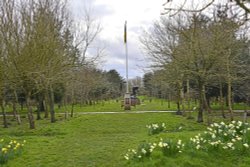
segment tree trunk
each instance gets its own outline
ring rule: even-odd
[[[44,118],[48,118],[49,116],[48,108],[47,103],[49,100],[49,93],[46,89],[45,94],[45,99],[43,100],[44,108],[45,106],[44,110],[45,108],[45,113]]]
[[[16,102],[14,101],[12,102],[13,106],[13,115],[15,120],[17,121],[18,125],[20,125],[21,124],[20,117],[17,112]]]
[[[199,90],[199,109],[198,113],[197,122],[201,123],[202,121],[203,123],[203,105],[204,107],[203,103],[203,99],[202,92],[203,85],[200,80],[199,82],[198,80]]]
[[[51,85],[50,84],[49,95],[49,104],[51,119],[51,123],[57,122],[56,121],[55,117],[54,104],[54,91]]]
[[[178,91],[177,89],[177,113],[175,114],[180,115],[182,114],[181,111],[180,107],[181,105],[181,87],[179,83],[176,84],[178,84],[177,87]]]
[[[5,100],[2,99],[1,102],[1,107],[3,119],[3,126],[4,128],[8,128],[7,117],[6,118],[5,104]]]
[[[73,117],[74,115],[74,90],[72,89],[71,95],[72,95],[71,108],[71,115],[69,116]]]
[[[231,74],[230,67],[230,57],[231,51],[229,48],[229,53],[227,57],[227,65],[226,63],[227,67],[227,80],[228,88],[227,86],[228,90],[227,99],[228,104],[228,108],[230,115],[231,122],[234,118],[233,117],[232,102],[232,92],[231,88],[232,84]]]
[[[224,110],[224,103],[223,90],[222,82],[220,80],[220,102],[222,117],[225,119],[226,118]]]
[[[71,115],[69,116],[73,117],[74,115],[74,103],[72,103],[71,108]]]
[[[26,104],[28,111],[28,117],[29,121],[30,129],[35,129],[35,124],[32,108],[30,102],[31,91],[30,93],[29,91],[26,95]]]
[[[233,115],[232,105],[232,101],[231,94],[232,96],[231,85],[231,79],[228,79],[228,98],[227,96],[228,104],[228,108],[230,115],[230,119],[232,122],[234,118]]]
[[[205,84],[204,86],[203,84],[202,89],[203,103],[206,110],[208,114],[207,117],[207,122],[209,126],[212,122],[211,114],[211,110],[209,106],[208,106],[205,90]]]
[[[21,123],[20,115],[17,109],[16,110],[16,105],[18,102],[18,98],[16,90],[14,90],[14,94],[13,107],[13,112],[17,121],[18,125],[22,124]]]
[[[180,92],[181,93],[180,96],[181,96],[180,100],[181,98],[182,111],[182,115],[185,117],[186,116],[185,107],[184,99],[185,101],[184,96],[184,90],[183,85]]]
[[[187,87],[187,93],[185,94],[187,94],[186,98],[187,96],[187,100],[188,110],[189,111],[188,118],[190,119],[192,117],[191,114],[190,99],[190,83],[188,78],[186,85]]]
[[[41,112],[44,111],[45,111],[44,106],[43,100],[44,101],[43,93],[39,93],[38,95],[38,99],[37,112],[37,120],[41,120]]]
[[[168,108],[172,107],[171,106],[171,96],[169,92],[168,97]]]

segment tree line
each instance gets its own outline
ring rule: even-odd
[[[120,96],[120,92],[122,88],[123,80],[115,70],[111,70],[107,72],[99,70],[96,65],[103,54],[103,48],[98,48],[95,55],[89,59],[88,55],[88,51],[101,30],[101,26],[96,20],[92,18],[90,12],[86,10],[84,14],[83,22],[76,23],[73,19],[71,14],[67,8],[68,4],[66,0],[33,0],[21,1],[15,0],[11,1],[7,0],[2,0],[0,3],[0,101],[4,127],[8,127],[6,104],[11,104],[13,113],[19,124],[21,123],[20,114],[18,107],[19,104],[26,107],[30,128],[34,130],[35,126],[34,105],[37,106],[37,119],[41,119],[41,113],[43,110],[45,119],[49,117],[52,123],[56,121],[55,114],[55,103],[61,105],[72,104],[71,114],[73,117],[73,108],[75,103],[86,103],[95,100]]]
[[[224,105],[227,104],[230,115],[230,120],[234,119],[233,114],[232,101],[237,99],[239,101],[249,105],[250,101],[250,46],[248,32],[249,34],[249,24],[245,9],[232,7],[228,1],[226,4],[218,4],[208,5],[210,10],[189,10],[180,8],[174,15],[163,15],[159,20],[155,22],[150,30],[144,32],[141,42],[146,54],[153,64],[152,66],[153,72],[144,75],[144,82],[149,94],[164,97],[174,96],[177,102],[178,110],[191,110],[190,99],[198,99],[199,104],[197,122],[203,122],[203,114],[206,110],[209,124],[211,121],[211,115],[212,111],[210,105],[210,101],[212,97],[217,97],[220,103],[223,117],[225,118]],[[238,11],[243,10],[243,15]],[[167,10],[172,11],[172,9],[164,8]]]

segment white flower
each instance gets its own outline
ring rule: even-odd
[[[142,158],[141,154],[140,156],[139,154],[138,158]]]
[[[216,123],[214,123],[214,126],[216,127],[220,126]]]
[[[165,127],[165,123],[162,123],[162,127],[166,128]]]
[[[196,141],[196,139],[194,138],[190,138],[190,142],[191,140],[194,144]]]
[[[197,144],[196,149],[199,150],[201,146],[199,144],[198,146]]]
[[[233,143],[229,142],[231,143],[227,143],[227,145],[230,149],[233,145]]]
[[[233,142],[236,142],[236,140],[234,139],[230,140]]]
[[[140,151],[144,154],[148,153],[147,152],[144,148]]]
[[[151,148],[148,150],[151,152],[153,152],[153,149]]]
[[[207,130],[212,131],[212,128],[208,127],[207,126]]]
[[[177,144],[180,145],[181,145],[181,142],[183,141],[179,140],[178,140]]]
[[[238,126],[242,126],[242,122],[240,121],[238,121]]]
[[[168,143],[163,143],[163,147],[167,147],[168,145]]]
[[[162,148],[163,146],[163,142],[159,142],[158,146]]]
[[[223,146],[223,149],[228,149],[228,147],[227,146]]]
[[[212,136],[213,139],[217,137],[216,136],[214,133]]]
[[[236,140],[237,139],[238,140],[242,140],[242,138],[237,136]]]
[[[243,146],[247,148],[249,148],[249,145],[246,143],[244,143]]]
[[[219,123],[222,125],[225,125],[225,123],[223,122]]]
[[[123,157],[127,160],[129,160],[129,158],[127,154]]]

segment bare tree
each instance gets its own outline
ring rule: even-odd
[[[174,15],[178,13],[183,11],[187,12],[198,13],[209,10],[209,8],[213,8],[214,6],[219,4],[223,6],[230,6],[234,8],[234,10],[237,10],[238,15],[236,16],[240,19],[247,20],[249,20],[249,16],[250,10],[249,6],[250,2],[249,0],[228,0],[224,1],[208,0],[209,1],[197,0],[188,1],[186,0],[178,1],[178,2],[175,0],[168,0],[163,4],[164,8],[164,12],[162,13],[163,15],[166,14]],[[180,5],[172,5],[175,4],[177,3]]]

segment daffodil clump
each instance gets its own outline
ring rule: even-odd
[[[134,149],[129,149],[127,153],[125,154],[124,158],[127,160],[139,160],[139,161],[144,159],[145,158],[150,157],[150,156],[155,148],[156,148],[157,144],[156,143],[150,144],[152,143],[143,143],[141,144],[140,144],[136,150]]]
[[[10,159],[14,157],[16,155],[20,154],[25,143],[26,143],[25,139],[23,142],[19,142],[15,140],[7,141],[3,140],[5,139],[0,139],[0,164],[4,164],[5,163]]]
[[[173,141],[168,139],[159,139],[161,140],[157,143],[152,143],[154,144],[148,143],[144,143],[140,144],[136,150],[134,149],[129,149],[127,153],[125,154],[124,158],[127,160],[142,160],[145,158],[149,158],[153,152],[153,151],[157,150],[162,152],[164,154],[162,155],[169,156],[174,155],[178,153],[182,153],[182,152],[184,149],[185,144],[180,140],[179,140],[176,142]]]
[[[198,150],[205,151],[210,151],[214,150],[219,151],[237,150],[241,152],[248,151],[250,146],[250,126],[248,123],[244,123],[240,121],[233,121],[227,125],[224,122],[211,124],[204,133],[195,136],[190,138],[190,142],[185,143],[179,139],[175,141],[168,139],[160,139],[160,141],[152,144],[150,143],[144,143],[138,146],[138,150],[129,149],[127,154],[123,157],[127,160],[142,160],[147,157],[148,158],[152,156],[153,152],[161,151],[164,156],[170,156],[179,154],[189,150],[193,150],[198,151]],[[152,123],[149,127],[153,129],[156,129],[160,126]]]
[[[183,140],[179,140],[176,142],[173,141],[168,139],[162,140],[164,139],[160,139],[160,141],[158,145],[159,149],[160,148],[164,155],[168,156],[170,155],[174,155],[178,153],[182,153],[184,149],[185,144],[181,141]]]
[[[225,122],[211,124],[203,134],[199,134],[193,138],[190,139],[191,143],[197,151],[198,150],[209,150],[214,149],[219,150],[217,149],[230,150],[246,150],[249,148],[250,138],[250,127],[248,123],[244,123],[240,121],[232,121],[231,123],[227,124],[223,123]]]
[[[158,134],[166,129],[166,127],[165,123],[158,123],[160,124],[156,123],[151,123],[153,124],[147,125],[146,126],[148,129],[148,134],[151,135]]]

